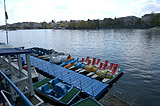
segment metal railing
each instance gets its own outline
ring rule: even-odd
[[[25,104],[29,106],[34,106],[26,97],[14,84],[4,73],[0,70],[0,75],[6,80],[7,84],[9,84],[20,96],[20,97]],[[2,92],[3,97],[1,97],[7,101],[8,99],[5,97],[4,96]],[[4,105],[6,104],[4,103],[3,103]],[[2,90],[1,89],[1,91],[2,91]],[[4,102],[4,101],[3,100],[3,102]]]
[[[0,93],[1,93],[3,97],[2,101],[4,102],[4,100],[6,101],[9,106],[12,106],[10,102],[5,94],[6,93],[10,95],[13,95],[9,93],[4,90],[1,90]],[[4,104],[6,103],[2,103]]]

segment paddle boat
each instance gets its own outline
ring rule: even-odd
[[[83,74],[87,76],[101,81],[109,84],[114,84],[112,83],[116,81],[114,80],[118,80],[118,78],[119,78],[123,75],[122,68],[117,64],[113,63],[109,63],[109,62],[107,59],[104,63],[99,61],[101,60],[99,59],[98,58],[96,62],[96,58],[93,58],[91,61],[88,56],[84,62],[84,60],[82,57],[82,61],[81,61],[74,63],[74,67],[70,67],[69,69],[73,70],[79,73]]]
[[[34,48],[25,49],[25,50],[29,50],[30,51],[32,56],[40,58],[44,60],[49,61],[50,56],[53,52],[57,52],[56,51],[52,49],[50,50],[45,49],[36,47],[32,47]]]
[[[105,62],[101,62],[101,60],[96,58],[90,59],[90,58],[88,55],[86,59],[82,58],[82,59],[77,58],[77,59],[74,58],[69,55],[67,55],[63,54],[62,58],[59,54],[57,57],[58,52],[56,52],[52,49],[53,50],[49,50],[45,53],[43,50],[36,48],[32,48],[32,52],[33,50],[35,54],[40,55],[37,57],[46,60],[42,57],[46,56],[44,54],[50,53],[50,60],[47,60],[55,64],[57,64],[58,63],[52,61],[56,61],[61,61],[62,63],[59,62],[60,66],[66,68],[67,68],[76,72],[88,76],[86,77],[90,77],[109,84],[111,83],[111,84],[117,80],[123,75],[122,68],[117,64],[113,63],[109,63],[109,62],[107,59]],[[52,52],[52,53],[49,52],[53,51]],[[67,58],[66,60],[64,59]]]
[[[56,52],[58,53],[54,52],[50,55],[49,62],[56,64],[60,64],[66,60],[69,56],[69,54],[60,53]]]
[[[36,47],[28,49],[26,50],[30,50],[32,52],[31,55],[39,58],[50,62],[56,64],[60,64],[66,60],[69,56],[69,54],[61,53],[63,52],[58,52],[52,49],[49,50],[41,48]]]
[[[66,69],[68,65],[68,67],[72,65],[70,64],[73,64],[77,61],[69,55],[66,60],[63,60],[65,61],[61,63],[60,66],[65,67],[66,65]]]
[[[71,103],[80,92],[79,90],[67,84],[62,82],[60,79],[56,78],[54,79],[46,78],[42,80],[33,85],[35,92],[50,100],[64,105],[69,105],[67,104]]]

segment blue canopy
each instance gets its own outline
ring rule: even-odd
[[[29,50],[24,50],[20,48],[12,48],[7,45],[3,43],[0,43],[0,56],[7,55],[21,54],[31,53],[30,52]]]
[[[3,49],[4,48],[0,49],[0,56],[7,55],[21,54],[24,54],[29,53],[31,52],[27,50],[23,50],[19,48],[5,48]]]

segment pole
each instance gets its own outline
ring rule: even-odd
[[[29,88],[31,92],[31,96],[35,95],[34,94],[33,85],[32,80],[31,67],[30,58],[30,54],[28,53],[26,54],[27,68],[29,81],[29,87],[31,88]]]
[[[5,0],[4,1],[4,5],[5,17],[6,30],[6,33],[7,43],[8,45],[8,31],[7,26],[8,26],[7,22],[8,16],[6,10]]]

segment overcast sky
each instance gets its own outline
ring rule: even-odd
[[[158,13],[160,13],[160,0],[6,0],[6,6],[9,18],[7,23],[26,22],[31,22],[29,21],[36,22],[44,22],[42,21],[50,22],[50,21],[55,19],[56,21],[65,20],[80,20],[95,19],[112,18],[116,17],[133,16],[141,17],[145,14],[153,12]],[[0,25],[1,25],[5,24],[4,15],[4,4],[3,6],[4,1],[0,0]]]

